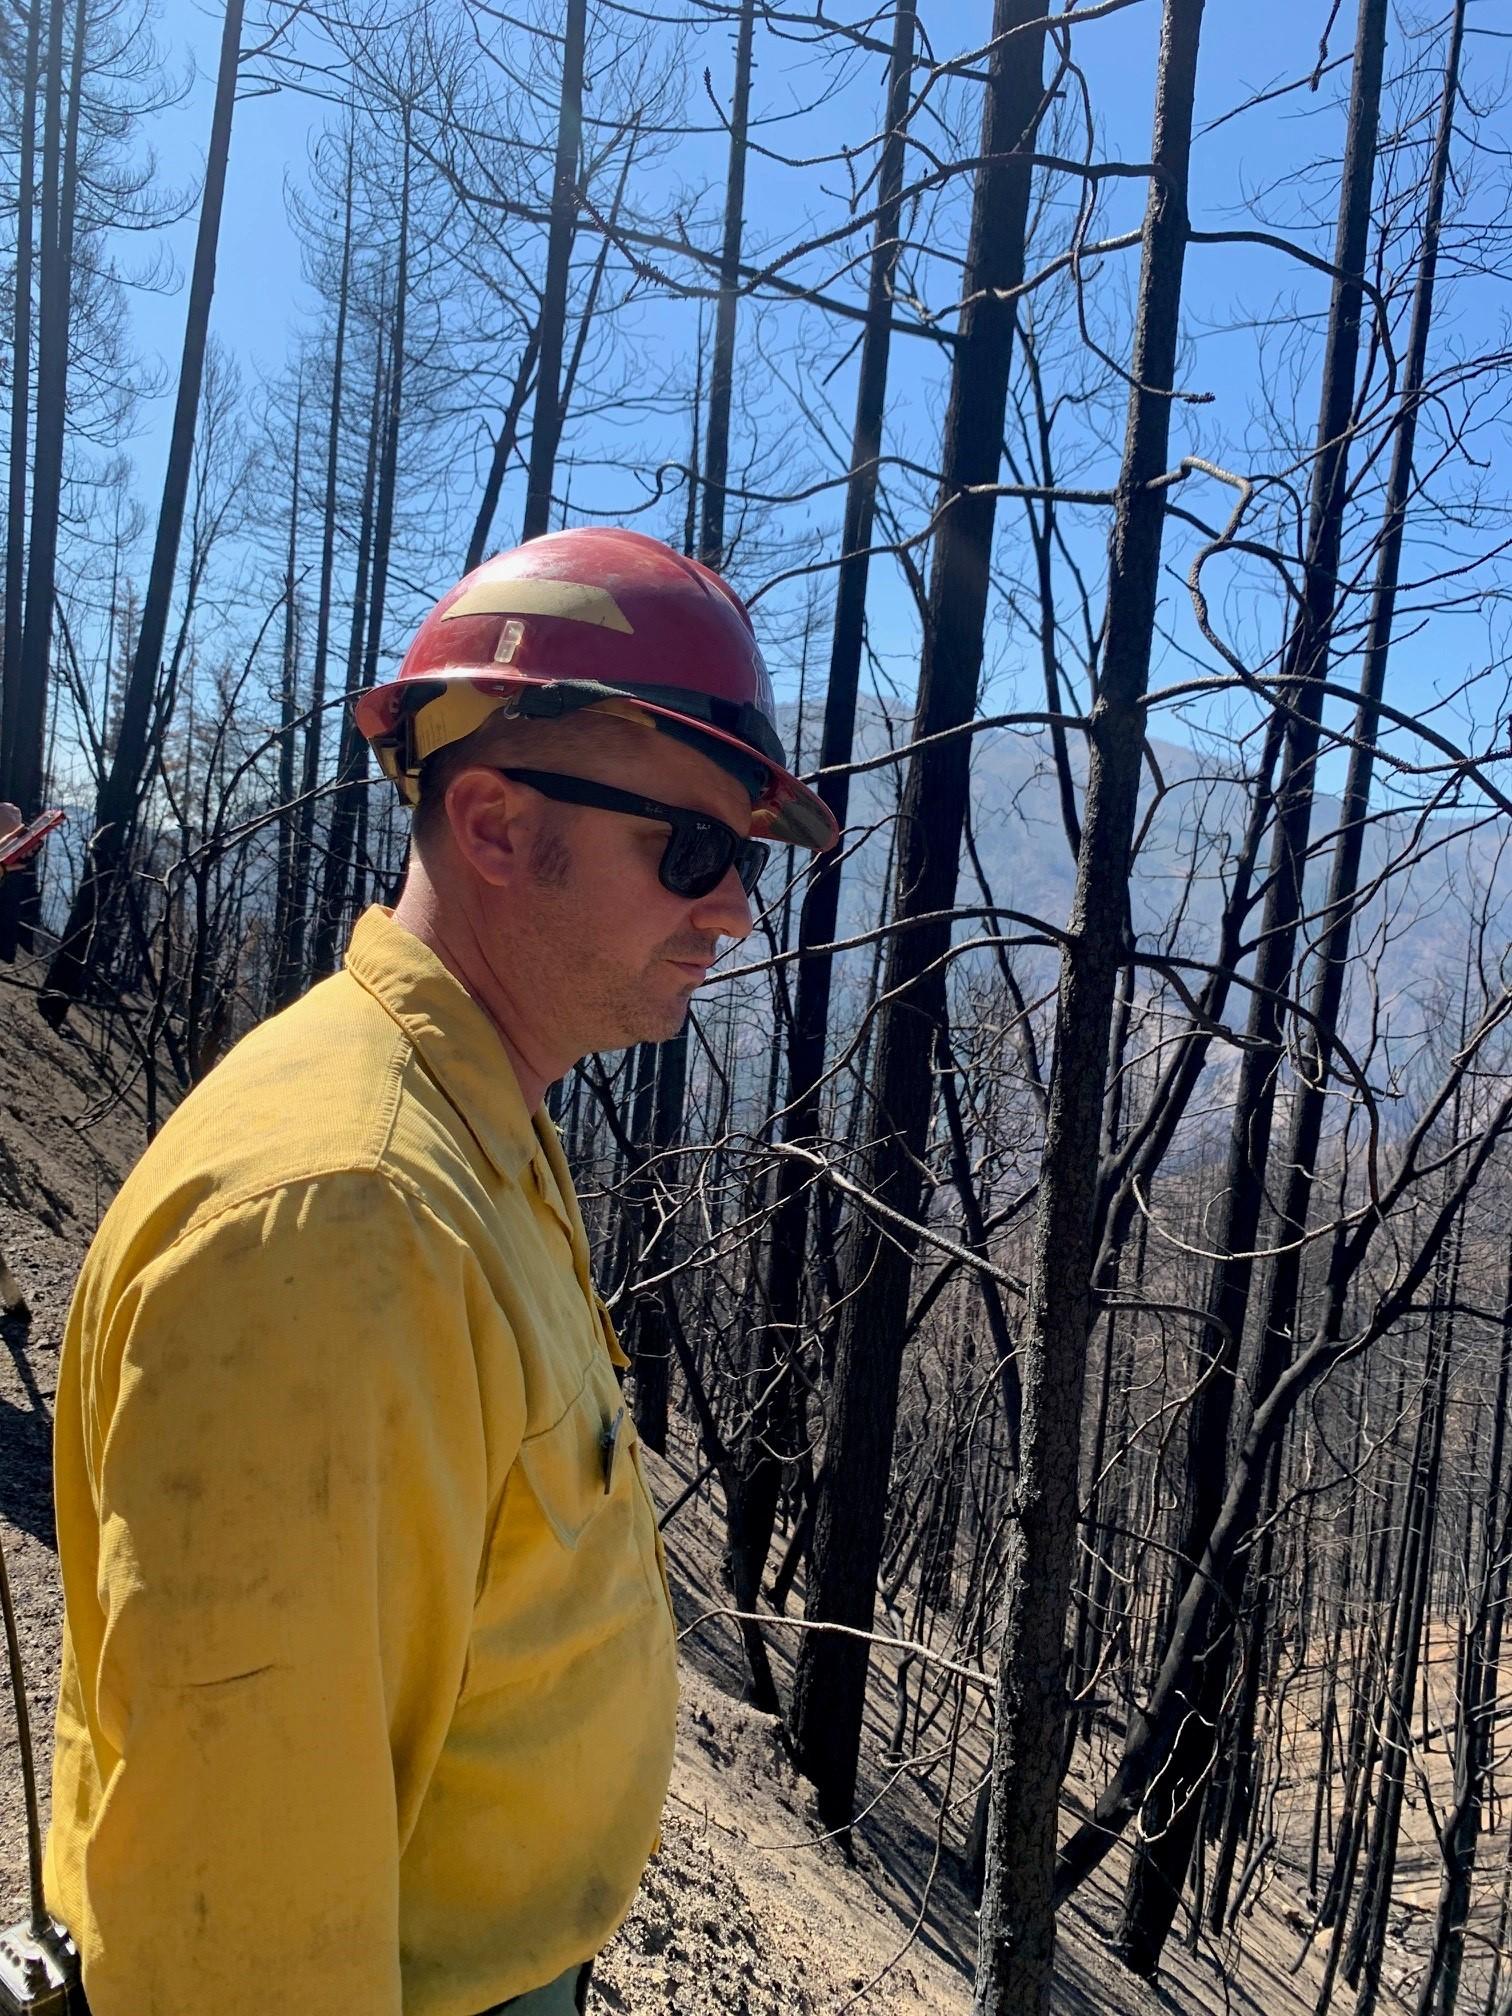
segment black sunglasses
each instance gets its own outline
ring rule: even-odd
[[[659,864],[659,880],[671,893],[686,898],[701,898],[716,889],[733,864],[745,894],[750,895],[755,889],[770,850],[764,842],[743,837],[714,817],[666,804],[593,781],[559,773],[499,767],[499,773],[554,800],[658,821],[671,827]]]

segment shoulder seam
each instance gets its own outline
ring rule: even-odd
[[[154,1262],[164,1260],[192,1237],[211,1229],[235,1213],[268,1201],[282,1192],[298,1190],[338,1176],[376,1182],[424,1217],[430,1227],[444,1235],[450,1243],[470,1252],[466,1242],[436,1212],[418,1185],[403,1172],[386,1167],[379,1161],[359,1163],[346,1161],[301,1170],[298,1174],[251,1187],[221,1201],[215,1209],[183,1226],[165,1246],[152,1256]]]

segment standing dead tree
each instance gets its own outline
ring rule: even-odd
[[[1187,1425],[1186,1503],[1175,1541],[1181,1563],[1193,1562],[1210,1532],[1220,1496],[1263,1201],[1284,1034],[1283,1019],[1301,917],[1326,669],[1329,662],[1342,538],[1387,15],[1385,0],[1361,0],[1340,198],[1334,280],[1325,348],[1302,594],[1283,660],[1284,725],[1271,837],[1271,856],[1215,1242],[1218,1252],[1208,1293],[1209,1325],[1198,1346],[1197,1390]],[[1227,1688],[1232,1639],[1226,1629],[1221,1641],[1203,1648],[1194,1667],[1199,1683],[1182,1713],[1181,1737],[1156,1785],[1132,1866],[1116,1950],[1134,1973],[1153,1974],[1176,1912],[1214,1755],[1213,1735]],[[1279,1287],[1277,1339],[1290,1337],[1298,1280],[1295,1273]],[[1264,1354],[1255,1373],[1257,1396],[1266,1393],[1279,1367]]]
[[[873,1621],[915,1241],[904,1228],[918,1221],[922,1191],[920,1172],[932,1101],[936,1045],[944,1024],[944,981],[970,772],[970,736],[960,732],[976,710],[1017,286],[1024,277],[1034,139],[1048,99],[1042,75],[1046,0],[996,0],[966,270],[965,304],[955,348],[944,440],[941,499],[914,729],[921,748],[910,758],[903,798],[893,914],[897,928],[888,945],[862,1187],[887,1205],[888,1221],[863,1210],[854,1220],[842,1267],[842,1307],[830,1394],[824,1468],[817,1486],[807,1611],[809,1619],[869,1631]],[[838,1632],[808,1632],[799,1650],[790,1723],[796,1757],[816,1787],[825,1824],[845,1828],[852,1816],[868,1661],[867,1641]]]
[[[65,0],[49,0],[39,226],[36,404],[31,515],[27,523],[25,609],[16,656],[8,668],[3,731],[3,794],[13,802],[29,807],[39,804],[44,774],[44,732],[54,625],[66,431],[80,117],[88,14],[82,0],[74,4],[70,58],[65,83]],[[34,866],[29,864],[0,884],[0,956],[13,957],[20,943],[30,945],[38,905]],[[24,413],[23,374],[19,373],[14,394]],[[23,264],[29,284],[30,247]],[[22,312],[18,301],[18,347]]]
[[[344,146],[343,210],[330,371],[330,392],[321,516],[320,563],[308,709],[300,768],[299,791],[289,869],[289,888],[283,904],[285,927],[276,946],[272,1004],[280,1008],[295,999],[305,983],[305,943],[309,916],[317,785],[319,781],[334,589],[342,418],[352,280],[354,141],[349,129]]]
[[[150,573],[113,757],[96,802],[88,864],[77,891],[41,997],[42,1012],[56,1028],[88,985],[90,945],[95,923],[126,862],[143,789],[150,720],[167,629],[188,487],[213,290],[240,53],[243,0],[227,0],[222,30],[216,89],[169,452]]]
[[[526,541],[549,530],[553,477],[562,424],[560,385],[572,243],[577,214],[576,193],[582,122],[583,73],[588,11],[587,0],[567,0],[563,37],[558,128],[542,308],[538,327],[533,416],[526,499],[521,535]]]
[[[914,0],[900,0],[895,10],[865,329],[860,359],[820,750],[818,787],[843,834],[847,824],[870,556],[879,476],[892,322],[892,294],[899,251],[900,202],[915,25]],[[753,1328],[748,1379],[750,1419],[740,1450],[738,1490],[730,1510],[730,1548],[737,1603],[747,1613],[756,1610],[786,1468],[803,1443],[802,1401],[796,1370],[808,1249],[812,1175],[800,1158],[788,1156],[778,1164],[764,1321]],[[845,862],[828,857],[815,864],[803,893],[798,930],[798,961],[781,1121],[782,1144],[817,1151],[834,959],[828,948],[835,939]]]
[[[1110,545],[1105,650],[1088,732],[1089,762],[1073,910],[1062,962],[1028,1309],[1019,1340],[1022,1410],[1020,1472],[1007,1539],[990,1814],[975,2001],[976,2016],[1039,2016],[1048,2006],[1055,1931],[1052,1887],[1066,1712],[1064,1648],[1075,1532],[1085,1364],[1092,1321],[1096,1231],[1093,1215],[1114,989],[1125,947],[1129,879],[1165,503],[1154,481],[1166,468],[1187,229],[1186,196],[1202,0],[1166,0],[1132,363],[1127,433]]]
[[[0,779],[7,797],[13,792],[11,741],[20,698],[26,531],[27,457],[30,412],[32,299],[36,206],[35,144],[41,61],[42,6],[35,1],[28,11],[20,97],[21,132],[19,153],[11,344],[11,367],[4,592],[3,656],[0,660]]]

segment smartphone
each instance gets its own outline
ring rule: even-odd
[[[40,849],[48,835],[64,823],[67,816],[62,809],[53,809],[45,812],[0,841],[0,872],[12,869],[31,859]]]

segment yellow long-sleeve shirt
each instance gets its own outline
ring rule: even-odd
[[[588,1243],[551,1123],[527,1112],[505,1052],[484,1012],[414,937],[376,909],[358,923],[343,972],[247,1037],[175,1113],[122,1188],[92,1245],[68,1319],[55,1416],[55,1486],[66,1617],[46,1873],[49,1906],[78,1939],[93,2016],[248,2016],[272,2006],[366,2016],[466,2016],[551,1979],[598,1949],[626,1914],[655,1837],[675,1737],[675,1639],[657,1528],[628,1418],[609,1457],[623,1357],[590,1281]]]

